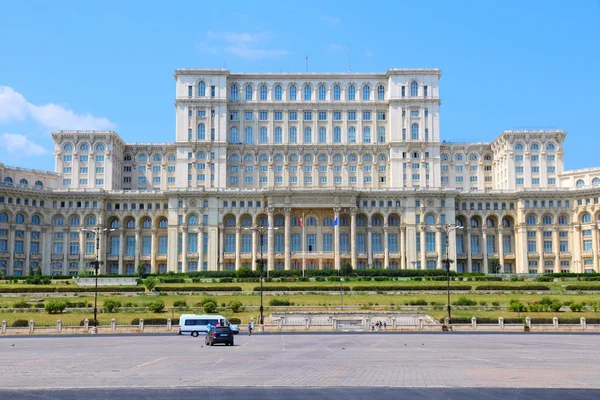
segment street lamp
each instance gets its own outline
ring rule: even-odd
[[[260,319],[259,321],[262,329],[264,329],[263,322],[264,322],[263,311],[264,313],[263,302],[263,274],[264,264],[263,253],[264,235],[270,230],[277,230],[277,227],[269,227],[262,226],[258,227],[247,227],[243,229],[247,230],[251,230],[255,232],[259,235],[260,249],[260,263],[259,261],[260,269]]]
[[[449,232],[458,230],[464,228],[455,224],[442,224],[435,227],[445,235],[446,258],[442,261],[445,263],[447,272],[447,300],[448,322],[448,326],[451,326],[451,314],[450,291],[450,264],[454,261],[449,258]]]
[[[98,326],[97,319],[97,307],[98,285],[98,281],[99,267],[103,262],[99,260],[99,244],[100,234],[109,231],[114,231],[115,229],[102,228],[102,227],[97,226],[90,228],[82,228],[81,231],[86,232],[92,233],[95,235],[96,249],[96,260],[91,263],[94,265],[95,277],[95,281],[94,304],[94,333],[97,333]]]
[[[340,278],[340,311],[343,311],[343,278]]]

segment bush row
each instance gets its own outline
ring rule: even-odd
[[[550,290],[549,286],[543,285],[539,285],[531,284],[529,285],[518,285],[520,286],[512,285],[482,285],[478,286],[475,290],[482,291],[488,290],[495,291],[493,290],[506,291],[543,291]]]
[[[166,292],[170,291],[174,292],[187,291],[191,291],[208,292],[206,291],[238,292],[242,291],[242,288],[238,286],[221,286],[217,287],[197,286],[188,286],[184,287],[178,286],[157,286],[156,289],[157,291]]]
[[[600,286],[598,285],[568,285],[564,288],[569,291],[580,291],[578,290],[585,291],[600,291]]]
[[[336,291],[340,292],[340,286],[280,286],[263,286],[262,290],[265,291]],[[254,287],[253,292],[260,292],[262,287],[258,287]],[[350,288],[347,286],[342,286],[342,291],[350,291]]]
[[[442,285],[379,285],[375,286],[367,285],[363,285],[361,286],[355,286],[351,289],[354,291],[432,291],[447,290],[447,287]],[[467,291],[471,290],[471,286],[463,285],[452,285],[449,289],[454,291],[456,290]]]
[[[96,289],[93,287],[66,287],[60,286],[48,288],[49,287],[36,287],[38,286],[14,288],[16,287],[0,287],[0,293],[43,293],[54,292],[65,293],[78,292],[93,293]],[[120,286],[98,286],[98,292],[144,292],[144,287]]]

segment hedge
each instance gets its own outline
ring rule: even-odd
[[[450,321],[454,324],[471,324],[472,322],[471,317],[453,317]],[[477,319],[477,324],[500,324],[497,318],[482,317]],[[504,324],[524,324],[525,319],[513,318],[504,318]],[[440,323],[444,323],[446,317],[442,317],[438,319]]]
[[[28,327],[29,325],[29,321],[22,319],[17,319],[19,320],[15,320],[11,325],[13,327]]]
[[[174,292],[195,291],[201,292],[218,291],[233,291],[238,292],[242,291],[242,288],[238,286],[224,286],[214,287],[216,286],[211,287],[203,286],[157,286],[156,290],[161,292],[166,291]]]
[[[477,287],[476,286],[475,290],[480,291],[490,290],[491,291],[543,291],[550,290],[549,286],[543,285],[522,285],[518,286],[514,285],[481,285]]]
[[[265,291],[336,291],[340,292],[340,286],[334,286],[275,286],[263,286],[262,290]],[[253,292],[260,292],[262,288],[258,287],[254,287]],[[350,291],[350,287],[346,286],[342,286],[343,291]]]
[[[96,290],[93,286],[89,287],[72,286],[66,287],[67,286],[47,287],[31,286],[33,287],[22,287],[18,288],[10,287],[0,287],[0,293],[49,293],[53,292],[66,293],[92,293]],[[100,286],[96,289],[100,292],[144,292],[144,287],[120,286]]]
[[[567,285],[564,290],[571,291],[596,291],[600,291],[600,286],[596,285]]]
[[[439,285],[379,285],[375,286],[367,285],[361,286],[355,286],[351,289],[354,291],[438,291],[447,290],[447,286]],[[467,291],[471,291],[471,286],[463,285],[451,285],[449,290],[457,291],[455,290]]]
[[[155,326],[159,325],[163,325],[166,326],[167,324],[167,319],[165,318],[144,318],[144,326],[151,325]],[[140,318],[136,318],[131,321],[131,325],[139,325]],[[172,319],[172,326],[180,325],[179,324],[179,320],[178,318],[176,319]]]

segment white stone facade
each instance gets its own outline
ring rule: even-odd
[[[491,143],[452,143],[440,140],[439,69],[394,69],[382,74],[362,73],[233,74],[225,70],[176,70],[176,133],[174,143],[126,143],[113,131],[59,131],[54,133],[56,173],[0,166],[0,271],[5,275],[25,275],[39,267],[46,274],[78,274],[95,259],[95,237],[80,230],[86,225],[116,229],[100,236],[100,255],[106,273],[132,274],[141,263],[154,272],[240,269],[255,266],[260,256],[260,237],[249,228],[272,227],[264,236],[263,253],[268,269],[337,268],[346,260],[356,268],[442,268],[446,239],[435,226],[453,222],[465,227],[449,235],[449,255],[456,270],[488,272],[489,258],[499,258],[503,272],[540,273],[551,271],[591,272],[599,270],[597,221],[600,217],[600,168],[577,171],[563,171],[565,131],[505,131]]]

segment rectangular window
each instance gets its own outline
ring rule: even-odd
[[[333,250],[333,235],[331,234],[323,234],[323,251],[326,252],[332,252]]]
[[[291,121],[296,121],[297,119],[297,112],[292,112],[290,111],[288,115],[288,119]]]
[[[291,237],[291,251],[294,252],[300,252],[301,250],[301,235],[299,234],[292,234]]]
[[[426,251],[429,252],[434,252],[436,251],[435,246],[436,248],[436,236],[435,238],[436,233],[434,232],[427,232],[426,235]]]
[[[487,235],[486,242],[487,252],[488,254],[492,254],[496,253],[496,239],[494,235],[489,235],[488,237]]]
[[[265,121],[268,120],[268,112],[264,111],[261,111],[259,114],[259,118],[261,121]]]
[[[342,113],[338,111],[334,112],[333,113],[333,120],[337,121],[341,121],[342,117]]]
[[[327,120],[327,112],[319,111],[318,114],[318,119],[319,121],[323,121]]]
[[[474,254],[480,254],[480,239],[479,235],[472,235],[471,238],[471,252]]]
[[[365,234],[357,234],[356,237],[356,244],[357,248],[356,249],[359,253],[363,253],[366,251],[365,246]]]
[[[365,111],[361,114],[363,114],[363,118],[362,119],[366,121],[372,120],[371,119],[371,112],[367,111]]]
[[[356,112],[354,111],[349,111],[348,114],[348,120],[351,121],[355,121],[356,119]]]
[[[253,114],[252,112],[245,112],[245,120],[252,120]]]

